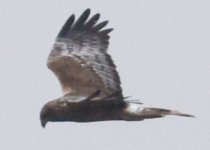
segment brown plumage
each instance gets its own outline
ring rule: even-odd
[[[64,121],[87,122],[94,121],[117,120],[135,121],[150,118],[162,117],[166,115],[177,115],[181,116],[192,117],[192,115],[185,114],[175,111],[157,108],[143,108],[138,102],[130,101],[126,101],[122,93],[120,78],[116,70],[116,67],[112,60],[111,56],[106,52],[109,44],[109,34],[113,29],[104,29],[108,22],[107,20],[97,24],[101,14],[96,14],[88,20],[90,13],[90,9],[87,9],[75,22],[75,16],[72,14],[64,25],[57,37],[52,50],[49,55],[47,65],[50,70],[56,75],[60,82],[64,95],[63,97],[56,99],[45,104],[41,111],[40,116],[42,126],[44,127],[48,121]]]

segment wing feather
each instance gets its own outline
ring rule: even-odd
[[[99,19],[100,18],[100,14],[96,13],[98,14],[96,14],[85,24],[85,28],[83,29],[89,29],[93,27],[93,24],[94,26]]]
[[[70,17],[64,25],[57,37],[56,41],[52,50],[49,55],[48,60],[48,66],[54,73],[58,78],[61,84],[64,94],[69,94],[83,96],[87,96],[95,91],[100,90],[100,96],[103,97],[119,91],[120,93],[117,98],[122,97],[122,90],[120,84],[121,84],[119,76],[116,70],[116,67],[110,55],[106,52],[109,44],[109,34],[113,29],[109,29],[101,30],[106,26],[109,21],[104,21],[98,24],[96,24],[99,19],[100,14],[96,14],[88,20],[90,13],[90,9],[87,9],[79,18],[76,22],[74,22],[75,18],[74,15],[70,16]]]
[[[92,28],[92,31],[98,31],[104,27],[108,24],[108,21],[104,21],[98,24]]]
[[[84,28],[84,24],[88,17],[89,17],[90,13],[90,9],[89,9],[85,10],[85,11],[79,18],[75,24],[73,28],[73,30],[78,30],[82,28],[83,26]]]
[[[67,20],[65,24],[61,30],[58,35],[58,37],[63,37],[67,34],[65,33],[68,33],[69,29],[70,30],[73,23],[75,19],[75,15],[71,15],[68,20]]]

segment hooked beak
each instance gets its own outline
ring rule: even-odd
[[[47,120],[41,120],[41,125],[44,129],[47,123]]]

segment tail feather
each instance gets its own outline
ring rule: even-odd
[[[149,114],[154,115],[152,114],[157,115],[164,116],[169,115],[173,115],[187,117],[196,117],[194,116],[193,115],[179,112],[180,111],[165,109],[159,108],[147,107],[149,108],[144,108],[143,111],[145,114]]]
[[[140,107],[140,105],[136,105],[131,103],[130,102],[128,106],[127,104],[127,107],[124,112],[124,120],[130,121],[134,121],[146,119],[158,118],[163,117],[168,115],[172,115],[186,117],[194,117],[193,115],[179,112],[179,111],[167,109],[151,107]]]

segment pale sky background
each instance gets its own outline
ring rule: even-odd
[[[120,0],[91,0],[87,1],[77,0],[9,0],[0,2],[0,65],[1,69],[0,80],[0,91],[1,95],[0,106],[0,150],[6,150],[129,150],[210,150],[210,144],[210,1],[206,0]],[[101,12],[101,20],[110,20],[108,27],[114,27],[111,37],[109,52],[112,56],[119,71],[125,96],[131,96],[135,99],[139,99],[147,105],[175,109],[198,116],[194,119],[177,117],[169,117],[139,122],[132,122],[116,121],[92,123],[48,123],[46,129],[41,128],[39,117],[40,108],[48,101],[61,96],[61,89],[56,77],[46,68],[46,60],[58,32],[68,17],[74,12],[78,17],[86,8],[91,8],[92,14]]]

